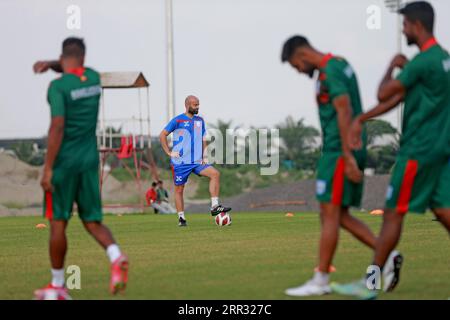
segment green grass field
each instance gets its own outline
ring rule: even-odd
[[[310,213],[296,214],[291,218],[285,217],[283,213],[233,213],[233,226],[220,228],[215,226],[210,215],[194,214],[187,215],[189,228],[178,228],[176,216],[144,215],[105,216],[105,223],[110,227],[119,243],[130,259],[129,285],[126,294],[113,298],[118,299],[290,299],[283,294],[284,289],[300,284],[309,278],[316,263],[317,243],[319,235],[318,215]],[[439,223],[431,221],[431,215],[421,216],[409,215],[400,247],[405,259],[401,282],[394,293],[381,295],[380,299],[448,299],[450,295],[450,270],[449,237]],[[50,278],[47,248],[48,229],[36,229],[35,224],[45,222],[40,217],[0,217],[0,299],[30,299],[34,289],[47,284]],[[68,230],[69,248],[66,265],[78,265],[81,269],[81,290],[71,290],[73,299],[111,299],[108,290],[109,264],[104,252],[84,230],[78,218],[73,218]],[[338,271],[331,276],[333,281],[348,281],[361,277],[371,259],[371,252],[343,231],[334,263]],[[381,217],[358,213],[377,232],[381,221]],[[339,299],[342,297],[332,294],[323,299]]]

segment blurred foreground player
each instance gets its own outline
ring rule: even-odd
[[[50,68],[58,72],[62,72],[62,76],[51,82],[48,91],[48,98],[51,114],[51,121],[48,137],[48,146],[41,185],[44,191],[44,215],[50,222],[50,238],[49,245],[52,279],[48,286],[35,291],[35,298],[40,300],[51,299],[65,300],[70,298],[65,287],[64,264],[67,248],[67,243],[65,231],[72,214],[73,203],[77,204],[78,214],[86,229],[105,250],[111,263],[110,291],[114,294],[125,289],[129,264],[127,258],[120,250],[108,228],[102,224],[102,208],[99,184],[99,159],[96,138],[96,128],[101,90],[100,75],[92,69],[84,67],[85,47],[83,40],[78,38],[67,38],[63,43],[60,61],[40,61],[35,63],[33,70],[37,73],[45,72]]]
[[[362,108],[356,75],[350,64],[345,59],[329,54],[321,53],[311,46],[306,38],[301,36],[294,36],[285,42],[282,52],[282,62],[287,62],[299,72],[308,75],[311,79],[317,70],[317,102],[323,138],[322,152],[317,166],[316,195],[320,205],[321,231],[319,250],[319,264],[312,279],[298,287],[287,289],[285,293],[291,296],[323,295],[332,292],[329,283],[329,271],[337,247],[340,227],[348,231],[356,238],[370,248],[375,249],[376,237],[365,224],[350,214],[349,207],[360,207],[363,190],[363,171],[365,167],[366,157],[365,143],[363,148],[355,153],[351,151],[347,143],[348,132],[352,119],[362,112]],[[365,141],[366,132],[361,132],[360,138]]]
[[[433,34],[434,24],[434,10],[430,4],[423,1],[408,3],[398,12],[404,16],[403,31],[409,45],[416,45],[421,51],[410,62],[402,55],[396,56],[391,63],[378,91],[379,104],[371,110],[358,116],[353,122],[350,132],[349,142],[352,148],[357,149],[361,147],[360,134],[363,122],[394,109],[400,102],[405,101],[400,147],[387,192],[382,228],[376,244],[374,259],[371,266],[371,270],[385,270],[391,268],[391,262],[387,262],[389,253],[396,247],[400,239],[404,219],[407,212],[425,213],[428,208],[432,210],[439,222],[450,232],[450,57],[447,51],[439,45]],[[375,280],[369,274],[361,280],[345,285],[333,284],[332,289],[338,293],[356,296],[361,299],[375,299],[378,293]],[[392,291],[399,282],[399,266],[402,262],[401,257],[393,262],[397,265],[393,278],[383,284],[384,291]],[[396,67],[403,69],[396,79],[391,76]]]

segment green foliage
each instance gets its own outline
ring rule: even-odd
[[[28,164],[35,166],[39,166],[44,163],[45,157],[43,151],[39,150],[35,150],[33,141],[20,141],[13,144],[11,148],[15,153],[18,158],[22,161]]]
[[[367,132],[368,152],[367,167],[374,168],[376,174],[388,174],[395,162],[396,155],[398,150],[398,132],[389,122],[382,120],[374,120],[367,122],[366,127]],[[375,145],[376,139],[383,137],[391,140],[387,145]]]
[[[387,135],[395,138],[398,133],[396,129],[388,122],[383,120],[373,120],[367,122],[366,125],[367,138],[367,142],[369,146],[372,146],[377,138],[384,136],[382,135]]]
[[[369,148],[368,153],[367,163],[367,167],[375,169],[376,174],[389,174],[395,162],[397,151],[396,147],[392,145],[386,145],[384,146],[380,146]]]
[[[279,130],[280,138],[284,141],[280,151],[280,161],[286,161],[293,164],[293,168],[304,170],[315,170],[316,164],[320,153],[316,143],[320,134],[318,130],[311,126],[305,125],[304,119],[294,120],[292,116],[288,116],[283,123],[278,124],[277,127]]]

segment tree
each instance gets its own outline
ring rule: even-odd
[[[282,160],[286,161],[287,160],[294,163],[296,168],[307,169],[315,169],[316,160],[318,156],[318,152],[314,152],[315,150],[317,140],[321,133],[316,128],[304,124],[304,119],[294,120],[292,116],[288,116],[285,121],[277,126],[280,137],[283,141],[281,153]]]
[[[387,174],[395,163],[395,159],[399,144],[399,136],[398,132],[389,122],[382,120],[374,120],[367,122],[366,127],[367,134],[368,152],[367,166],[375,169],[376,174]],[[383,138],[387,138],[387,143],[378,146],[376,143],[377,138]]]
[[[382,120],[376,119],[378,120],[373,120],[366,123],[367,141],[367,142],[369,146],[373,146],[375,142],[376,139],[386,135],[392,136],[394,138],[394,142],[395,141],[399,140],[397,138],[398,132],[389,122]]]
[[[19,141],[10,146],[11,148],[20,160],[31,165],[38,166],[44,164],[44,154],[42,150],[38,150],[37,147],[33,141]]]

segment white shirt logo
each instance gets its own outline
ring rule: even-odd
[[[347,77],[350,78],[352,77],[354,72],[351,66],[349,65],[345,68],[344,72]]]
[[[443,66],[445,71],[448,72],[450,71],[450,58],[447,58],[447,59],[443,61]]]
[[[386,195],[386,199],[389,200],[392,198],[393,192],[393,186],[390,185],[387,190]]]
[[[317,180],[316,183],[316,193],[317,195],[321,195],[325,193],[326,189],[326,181],[322,180]]]

